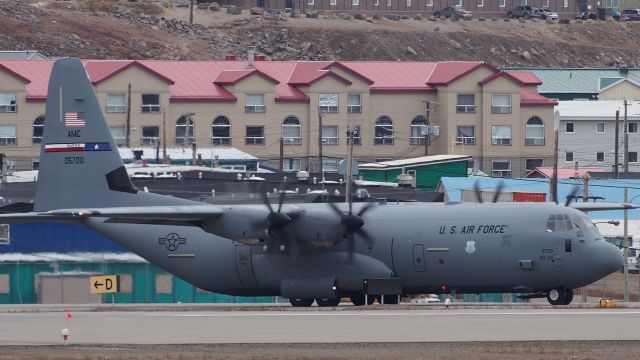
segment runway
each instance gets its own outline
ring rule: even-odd
[[[0,313],[0,345],[54,345],[62,343],[61,329],[69,327],[71,344],[250,344],[307,343],[437,342],[555,341],[626,340],[640,340],[640,309],[511,309],[356,310],[344,309],[333,311],[278,310],[272,311],[125,311],[76,312],[68,320],[66,312]]]

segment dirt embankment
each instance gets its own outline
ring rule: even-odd
[[[625,23],[606,21],[571,22],[567,24],[530,20],[524,22],[500,19],[458,21],[427,19],[403,19],[399,21],[368,17],[364,20],[344,19],[337,14],[325,14],[315,18],[292,18],[285,14],[250,15],[246,10],[239,15],[227,14],[225,10],[195,9],[195,25],[188,24],[188,9],[176,7],[168,3],[148,3],[110,0],[45,1],[3,0],[0,4],[0,50],[37,50],[49,56],[77,56],[85,58],[136,59],[221,59],[228,54],[243,56],[249,46],[255,46],[258,52],[266,54],[269,59],[296,60],[422,60],[427,61],[450,60],[483,60],[498,66],[577,67],[640,66],[640,23]]]

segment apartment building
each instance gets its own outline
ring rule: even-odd
[[[257,61],[252,59],[245,61],[164,61],[86,60],[85,65],[116,141],[119,145],[133,147],[180,146],[212,149],[231,146],[258,157],[264,164],[278,167],[282,153],[284,171],[319,170],[321,157],[324,171],[335,171],[339,160],[346,156],[348,147],[345,133],[349,124],[357,130],[354,140],[354,157],[366,162],[442,154],[470,155],[475,159],[480,169],[495,176],[520,176],[534,167],[549,165],[552,154],[553,108],[556,102],[537,94],[538,78],[529,71],[502,71],[487,63],[462,61],[428,62],[355,62]],[[0,61],[0,152],[5,155],[5,163],[16,170],[36,168],[42,136],[45,104],[51,61],[8,61]]]

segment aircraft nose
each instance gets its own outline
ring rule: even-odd
[[[612,244],[607,242],[603,242],[603,247],[602,251],[600,255],[600,262],[602,271],[607,275],[612,273],[616,271],[621,271],[623,268],[623,257],[620,249],[616,246]]]

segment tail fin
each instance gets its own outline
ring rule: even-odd
[[[182,200],[146,193],[139,193],[130,181],[99,104],[94,90],[82,62],[76,58],[65,58],[56,61],[51,71],[45,115],[43,140],[40,156],[39,173],[34,206],[34,210],[41,211],[64,208],[160,205],[181,204]]]

